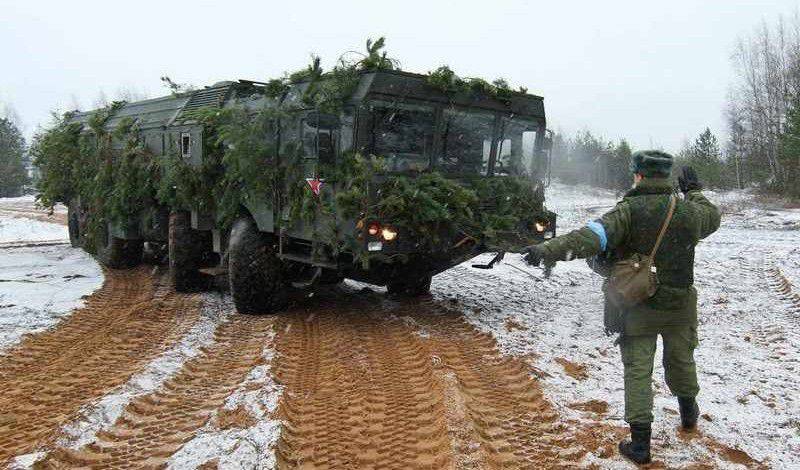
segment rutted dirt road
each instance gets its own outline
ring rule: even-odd
[[[144,267],[126,272],[109,272],[104,287],[89,298],[86,306],[78,310],[52,330],[28,336],[18,345],[0,356],[0,456],[0,462],[51,444],[61,424],[79,411],[82,406],[122,384],[158,354],[181,337],[198,317],[198,298],[190,296],[177,295],[157,277],[151,276],[149,268]]]
[[[437,300],[392,302],[380,294],[343,287],[334,288],[280,315],[259,317],[232,314],[217,326],[213,342],[155,392],[132,400],[112,427],[98,433],[97,441],[77,450],[57,447],[61,426],[75,418],[83,406],[119,386],[175,342],[198,320],[200,296],[173,293],[163,282],[164,276],[145,267],[126,272],[108,271],[106,285],[89,299],[87,305],[48,332],[31,335],[0,358],[0,409],[0,462],[39,450],[47,454],[39,463],[49,467],[139,468],[163,465],[187,441],[193,438],[262,358],[261,351],[271,332],[276,332],[273,372],[285,389],[277,414],[283,423],[276,449],[279,468],[506,468],[561,467],[575,462],[588,452],[611,453],[615,432],[597,433],[573,423],[562,423],[522,361],[500,356],[491,337],[480,333]]]
[[[279,463],[288,468],[540,468],[570,466],[588,452],[605,446],[604,452],[610,452],[614,433],[605,433],[605,440],[584,430],[561,423],[523,362],[500,356],[490,336],[479,333],[458,315],[436,301],[397,303],[384,301],[379,295],[351,294],[348,309],[334,308],[283,314],[276,320],[278,361],[274,371],[286,387],[280,412],[286,421],[277,449]]]

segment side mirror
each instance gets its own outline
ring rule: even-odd
[[[542,145],[542,150],[548,151],[552,150],[553,144],[553,139],[551,135],[546,135],[543,140]]]

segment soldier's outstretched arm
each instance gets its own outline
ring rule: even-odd
[[[713,233],[719,228],[721,220],[721,214],[718,208],[705,197],[700,190],[690,190],[685,195],[685,199],[693,208],[700,220],[700,230],[699,239],[705,238]]]
[[[560,260],[569,260],[577,258],[588,258],[608,249],[622,245],[628,237],[630,225],[630,210],[627,202],[621,201],[610,211],[603,215],[600,219],[588,222],[586,226],[550,240],[539,245],[543,253],[544,260],[550,264]]]

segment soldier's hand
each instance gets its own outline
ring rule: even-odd
[[[702,185],[699,181],[697,175],[695,171],[692,167],[688,166],[684,166],[682,169],[681,175],[679,176],[678,181],[681,192],[685,194],[690,191],[702,189]]]
[[[539,266],[545,258],[545,251],[541,246],[537,245],[527,246],[523,251],[524,255],[523,258],[525,262],[529,265],[534,266]]]

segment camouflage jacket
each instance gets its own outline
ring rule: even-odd
[[[624,332],[632,335],[656,333],[665,327],[697,324],[697,295],[694,285],[694,249],[698,242],[718,229],[720,222],[720,211],[698,191],[691,191],[682,199],[678,198],[675,212],[655,259],[659,284],[656,294],[645,302],[626,311]],[[589,222],[587,226],[543,243],[546,263],[577,258],[587,258],[602,252],[611,252],[611,259],[622,259],[633,253],[649,255],[668,210],[669,196],[674,191],[668,179],[644,179],[633,189],[610,211],[597,220]]]

